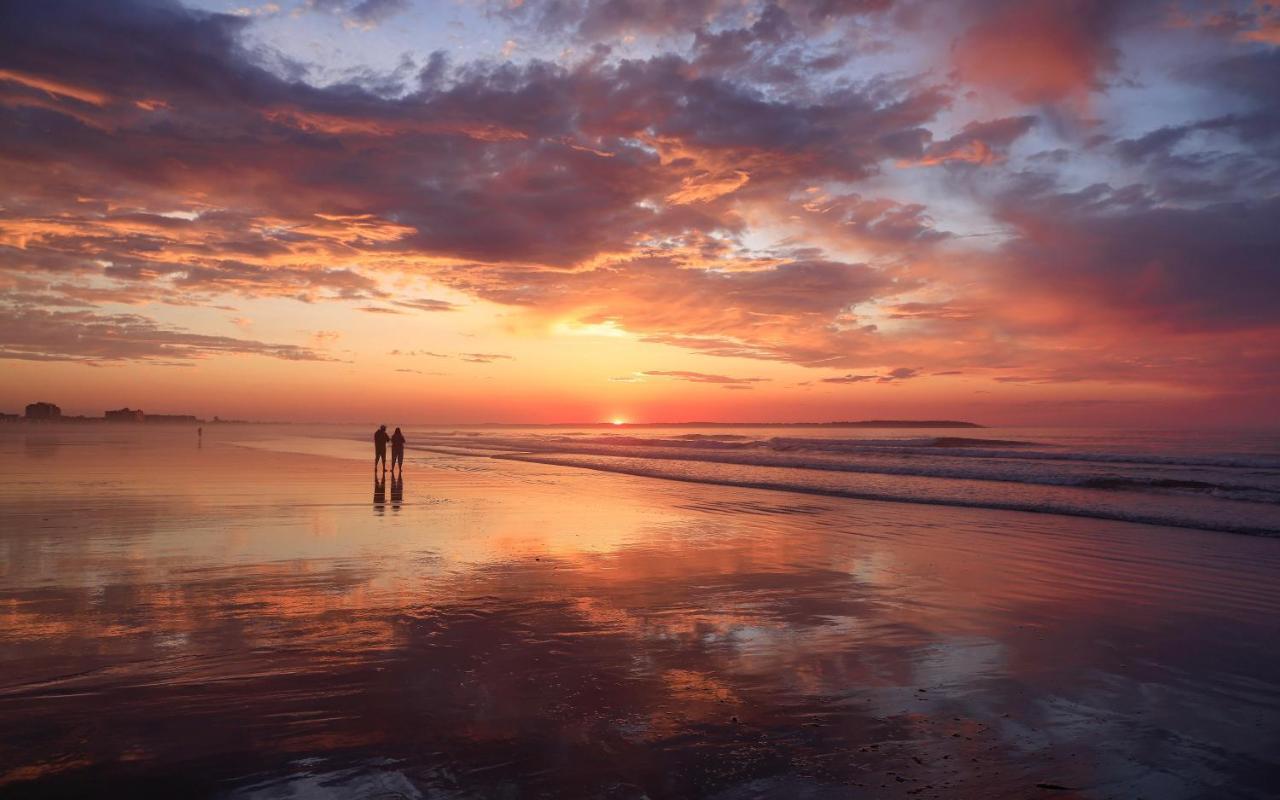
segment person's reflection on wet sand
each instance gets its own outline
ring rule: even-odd
[[[376,512],[380,514],[384,513],[386,501],[386,481],[385,476],[381,476],[375,473],[375,481],[373,498],[373,502]]]
[[[393,511],[398,512],[403,499],[403,475],[401,474],[397,477],[396,473],[392,471],[391,486],[391,502]]]

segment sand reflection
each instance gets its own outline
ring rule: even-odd
[[[336,790],[580,796],[609,790],[620,796],[770,795],[846,796],[850,788],[874,789],[875,796],[1025,796],[1041,783],[1073,788],[1056,796],[1195,796],[1228,780],[1238,796],[1262,796],[1277,763],[1278,658],[1267,642],[1279,610],[1277,542],[1233,538],[1229,556],[1213,535],[1046,517],[836,501],[683,485],[525,464],[504,465],[512,474],[470,470],[462,460],[409,463],[411,487],[375,483],[371,515],[365,463],[205,443],[198,466],[159,452],[124,471],[109,447],[56,448],[57,484],[33,495],[10,486],[3,498],[4,581],[0,586],[0,708],[6,720],[0,773],[5,790],[77,793],[93,786],[194,797],[221,790],[268,797],[322,785]],[[31,481],[22,464],[5,459],[11,481]]]

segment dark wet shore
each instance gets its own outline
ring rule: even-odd
[[[399,494],[378,490],[364,462],[206,442],[198,452],[179,439],[98,442],[72,436],[34,448],[19,438],[0,439],[0,719],[0,797],[438,797],[1269,797],[1280,770],[1280,541],[1039,515],[863,502],[681,484],[547,466],[432,456],[409,463]]]

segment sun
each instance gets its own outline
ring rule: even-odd
[[[611,424],[618,426],[624,425],[627,422],[624,418],[616,417],[611,420]]]

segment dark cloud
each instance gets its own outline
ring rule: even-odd
[[[417,298],[408,300],[391,300],[396,305],[421,311],[435,312],[440,311],[450,311],[458,309],[456,305],[445,301],[428,298]]]
[[[922,164],[963,163],[981,165],[988,165],[1002,160],[1009,146],[1017,139],[1029,131],[1036,121],[1036,116],[1024,115],[968,124],[959,134],[945,140],[933,143],[925,150],[921,159]]]
[[[895,5],[895,0],[780,0],[780,5],[798,17],[805,18],[820,22],[836,18],[853,17],[887,11]]]
[[[1105,309],[1131,320],[1171,330],[1248,328],[1274,325],[1280,293],[1280,275],[1276,258],[1280,251],[1280,196],[1194,207],[1151,205],[1142,193],[1098,185],[1078,192],[1059,192],[1032,186],[1015,190],[1001,198],[1000,213],[1021,234],[1004,248],[1008,276],[1018,287]]]
[[[633,34],[651,34],[662,35],[693,30],[708,22],[722,9],[732,5],[726,0],[526,0],[520,3],[501,2],[503,15],[533,26],[542,34],[567,35],[592,42]]]
[[[819,379],[822,383],[841,384],[848,384],[869,382],[888,383],[918,377],[920,370],[916,368],[902,368],[894,369],[882,375],[866,374],[849,374]]]
[[[518,4],[503,0],[498,4],[499,14],[534,28],[543,35],[562,36],[590,42],[608,41],[630,35],[670,37],[708,29],[725,30],[749,30],[756,35],[779,41],[795,19],[795,25],[820,26],[848,19],[881,13],[893,8],[894,0],[696,0],[524,0]],[[753,23],[745,27],[734,27],[748,22]]]

